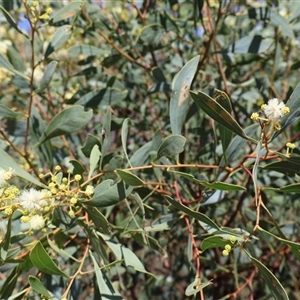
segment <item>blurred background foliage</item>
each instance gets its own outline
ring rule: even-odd
[[[254,159],[247,161],[257,145],[226,131],[228,139],[222,139],[220,126],[189,98],[186,114],[180,115],[180,109],[170,106],[170,100],[176,98],[175,91],[187,88],[195,92],[202,91],[224,106],[248,135],[255,139],[260,139],[259,127],[253,124],[249,116],[272,97],[287,101],[299,82],[299,65],[300,1],[159,0],[103,1],[38,1],[39,16],[44,15],[48,7],[53,8],[49,20],[41,18],[33,27],[33,20],[28,21],[29,8],[33,1],[2,0],[0,19],[0,85],[1,163],[6,166],[4,152],[35,177],[59,164],[65,173],[70,167],[87,178],[89,172],[96,178],[89,181],[102,192],[111,186],[102,183],[119,183],[120,178],[132,187],[124,201],[116,201],[112,194],[106,195],[107,204],[81,205],[89,217],[70,220],[64,209],[56,210],[51,225],[62,230],[52,236],[57,246],[43,243],[49,255],[69,275],[79,268],[78,263],[59,251],[58,247],[78,258],[85,257],[88,236],[91,253],[84,262],[85,271],[95,269],[95,273],[77,273],[70,288],[69,299],[284,299],[299,299],[299,187],[286,194],[278,189],[299,182],[298,160],[278,169],[263,163],[258,178],[264,205],[269,209],[260,211],[259,221],[262,228],[243,246],[251,254],[247,255],[238,247],[228,256],[223,256],[222,251],[231,232],[240,242],[252,232],[257,220],[253,180],[246,168],[252,168]],[[60,299],[69,283],[58,274],[47,274],[28,254],[16,268],[19,250],[1,265],[1,300],[28,288],[28,273],[38,277],[54,298]],[[153,161],[163,140],[174,132],[185,137],[184,148],[177,158],[161,156],[155,163],[162,167],[153,167]],[[284,154],[286,142],[298,142],[299,126],[297,121],[272,142],[272,149]],[[65,117],[71,130],[67,130],[62,117],[59,132],[44,135],[47,126],[63,109],[75,107],[74,113]],[[186,86],[179,86],[176,75],[186,64],[198,55],[189,74],[184,77],[183,83],[190,81]],[[30,281],[31,291],[9,299],[35,299],[44,294]],[[204,238],[214,235],[222,237],[202,252]],[[228,231],[213,233],[209,219]],[[95,145],[99,146],[102,155],[100,160],[91,157]],[[178,133],[171,129],[171,118],[182,124]],[[82,120],[91,108],[93,113],[88,123]],[[211,185],[207,183],[226,182],[235,187]],[[16,236],[23,227],[14,226],[11,234]],[[269,271],[250,259],[249,255],[258,259]],[[1,214],[4,231],[7,227],[5,215]],[[39,233],[31,238],[43,240],[44,234]],[[167,167],[179,163],[183,165],[179,169]],[[295,149],[293,155],[297,158],[300,150]],[[295,247],[282,240],[294,241]],[[199,275],[205,287],[199,286]],[[123,245],[130,253],[123,253]]]

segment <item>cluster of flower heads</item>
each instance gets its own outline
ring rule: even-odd
[[[37,23],[39,19],[40,20],[43,20],[48,21],[52,12],[52,8],[48,6],[44,5],[41,6],[43,7],[39,7],[39,1],[34,0],[29,4],[27,6],[29,16],[32,23]],[[45,11],[43,12],[45,13],[41,14],[41,10]],[[25,0],[25,4],[27,4],[27,0]]]
[[[228,256],[229,254],[236,244],[237,240],[236,237],[232,236],[231,237],[230,235],[229,240],[231,244],[226,244],[223,251],[222,252],[223,256]]]
[[[268,104],[263,104],[261,107],[262,111],[264,112],[265,118],[260,117],[259,113],[255,112],[256,113],[252,113],[251,118],[253,121],[257,121],[261,120],[268,123],[272,122],[271,123],[273,128],[277,131],[281,130],[280,121],[282,117],[290,112],[290,109],[280,100],[276,98],[275,98],[268,100]]]
[[[22,213],[21,222],[30,224],[29,234],[33,230],[39,230],[44,228],[52,213],[55,208],[61,205],[65,205],[70,216],[74,217],[76,212],[79,208],[77,204],[79,199],[88,198],[94,193],[94,188],[90,185],[84,186],[80,184],[82,177],[78,174],[74,176],[69,172],[67,177],[64,177],[60,167],[56,165],[55,169],[55,173],[40,174],[40,178],[50,177],[50,181],[48,184],[48,189],[39,190],[32,188],[21,191],[15,186],[9,184],[8,180],[13,177],[14,174],[12,168],[7,171],[0,168],[0,209],[10,216],[17,210]]]

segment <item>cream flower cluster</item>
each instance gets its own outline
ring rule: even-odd
[[[1,168],[0,169],[0,211],[4,211],[7,216],[11,216],[16,210],[20,211],[22,215],[19,220],[23,223],[28,223],[29,227],[28,234],[32,234],[32,230],[45,230],[47,221],[51,219],[51,215],[55,208],[64,205],[64,209],[69,213],[70,217],[75,217],[77,213],[82,208],[78,205],[78,201],[83,200],[90,199],[94,193],[94,186],[82,183],[82,176],[78,174],[72,175],[70,170],[67,176],[64,176],[60,166],[55,166],[55,173],[49,172],[46,174],[40,174],[40,178],[48,182],[48,189],[38,190],[34,188],[31,188],[20,191],[17,187],[8,183],[8,180],[13,177],[14,172],[11,168],[7,171]],[[46,177],[50,178],[47,181]]]
[[[280,121],[282,117],[290,112],[290,109],[280,100],[276,98],[275,98],[268,100],[268,104],[264,104],[260,107],[264,113],[266,118],[261,118],[257,112],[253,113],[252,112],[251,119],[254,121],[258,121],[260,120],[270,122],[272,123],[273,127],[277,131],[281,129],[280,122]]]

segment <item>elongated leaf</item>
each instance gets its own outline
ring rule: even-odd
[[[108,236],[103,234],[99,234],[111,249],[118,260],[124,260],[124,262],[127,267],[131,267],[140,272],[145,273],[151,276],[155,276],[145,270],[144,266],[136,255],[128,248],[112,239]]]
[[[90,157],[92,150],[95,145],[98,145],[98,147],[101,147],[101,143],[99,138],[93,135],[89,134],[85,143],[81,149],[81,150],[86,157]]]
[[[29,36],[19,28],[17,24],[11,15],[7,11],[4,7],[0,5],[0,9],[8,22],[12,27],[28,39],[29,39]]]
[[[108,107],[105,115],[103,123],[103,127],[102,129],[104,130],[103,141],[101,150],[103,157],[108,154],[110,145],[111,137],[111,109],[112,108]]]
[[[54,137],[61,135],[75,132],[85,126],[91,119],[93,115],[92,110],[85,112],[83,107],[76,105],[65,109],[53,118],[46,128],[38,144],[39,145],[45,141]]]
[[[86,56],[94,56],[99,55],[97,56],[102,56],[106,55],[111,54],[110,50],[107,48],[108,49],[103,49],[95,46],[87,45],[76,45],[78,46],[74,46],[68,49],[68,52],[72,58],[77,57],[81,54],[85,55]]]
[[[122,101],[126,98],[128,94],[128,90],[122,90],[115,88],[108,87],[108,88],[101,89],[100,91],[92,91],[85,95],[76,102],[76,104],[94,108],[94,107],[103,108],[105,107],[114,105]]]
[[[253,36],[248,36],[241,38],[225,49],[222,50],[222,52],[229,53],[240,53],[244,54],[251,53],[261,53],[265,52],[270,49],[274,41],[270,38],[264,38],[260,35],[255,35]]]
[[[117,168],[116,172],[121,178],[125,183],[131,186],[140,186],[144,185],[144,181],[139,178],[139,177],[132,173],[131,172],[118,169]]]
[[[186,296],[190,296],[195,295],[200,291],[206,287],[214,283],[211,282],[211,281],[204,283],[199,284],[199,278],[196,278],[194,282],[193,282],[186,288],[185,293]]]
[[[222,145],[224,156],[225,161],[227,161],[226,152],[229,145],[231,141],[232,137],[232,131],[223,126],[224,125],[219,124],[218,128],[220,135]],[[232,110],[231,103],[229,98],[227,94],[221,91],[217,90],[216,91],[216,102],[217,102],[230,114]]]
[[[258,269],[264,280],[264,281],[269,288],[271,293],[273,296],[275,300],[288,300],[289,298],[286,292],[280,282],[268,268],[258,260],[252,256],[246,251],[244,250],[254,264]]]
[[[141,147],[131,156],[130,161],[131,165],[134,167],[143,165],[149,158],[150,151],[152,150],[152,141],[145,144]]]
[[[49,292],[44,286],[42,283],[37,277],[31,275],[28,277],[28,281],[33,290],[39,294],[47,297],[48,298],[52,298],[51,294]]]
[[[283,16],[280,15],[275,9],[271,9],[270,16],[270,20],[273,25],[279,28],[283,35],[283,36],[287,37],[291,39],[294,39],[295,37],[292,27]]]
[[[2,149],[0,148],[0,167],[7,171],[11,168],[14,170],[14,174],[19,177],[36,185],[44,188],[48,188],[37,179],[30,174],[19,166],[9,154]]]
[[[271,163],[260,168],[271,170],[279,172],[289,176],[294,177],[296,173],[297,174],[300,175],[300,160],[295,158],[289,158],[289,159]]]
[[[206,238],[202,241],[201,246],[201,250],[204,251],[208,249],[221,247],[222,248],[226,246],[224,245],[230,244],[230,241],[226,240],[219,236],[212,236],[207,238]]]
[[[10,62],[17,71],[24,72],[26,71],[26,67],[24,62],[24,58],[21,57],[20,52],[15,49],[15,47],[11,46],[10,45],[7,49],[7,56]]]
[[[183,152],[185,143],[186,142],[186,138],[180,135],[170,135],[163,141],[159,148],[157,152],[157,156],[155,159],[155,160],[161,157],[166,156],[174,156],[182,152]]]
[[[66,274],[58,268],[48,254],[41,243],[41,242],[38,241],[30,253],[30,259],[34,266],[38,268],[40,270],[48,274],[62,276],[68,278],[68,275]]]
[[[101,153],[98,145],[94,145],[94,146],[91,152],[90,159],[90,167],[89,171],[88,178],[92,178],[91,177],[95,169],[97,168],[99,160],[100,160]]]
[[[0,105],[0,117],[3,118],[20,118],[25,117],[22,113],[18,112],[16,112],[5,106],[1,104]]]
[[[107,276],[103,268],[102,270],[101,270],[97,262],[97,261],[91,251],[90,250],[89,254],[93,262],[97,281],[97,286],[99,290],[100,296],[101,294],[101,299],[106,300],[123,300],[123,299],[112,283]]]
[[[6,231],[3,243],[0,248],[0,261],[2,262],[6,260],[8,251],[9,251],[10,246],[11,242],[11,218],[9,218],[6,227]]]
[[[171,170],[168,172],[171,172],[179,175],[189,180],[199,184],[203,186],[211,189],[222,190],[231,191],[246,190],[246,188],[242,186],[229,183],[221,182],[218,181],[209,183],[205,181],[196,179],[193,175],[186,173],[178,171]]]
[[[57,253],[61,256],[64,257],[72,259],[73,261],[77,261],[77,262],[79,261],[65,250],[63,248],[59,248],[54,242],[53,243],[49,237],[47,237],[47,241],[48,241],[50,247]]]
[[[57,12],[50,21],[50,25],[70,18],[76,15],[80,11],[82,4],[82,2],[78,1],[74,1],[76,2],[72,2],[65,5],[58,11]]]
[[[51,81],[55,71],[56,67],[58,63],[57,61],[53,61],[49,63],[46,68],[40,84],[40,85],[36,91],[36,92],[40,92],[41,91],[47,87]]]
[[[290,113],[284,116],[281,120],[281,129],[274,134],[272,138],[272,140],[276,138],[277,136],[283,132],[290,126],[299,120],[300,114],[300,83],[299,83],[294,90],[286,104],[289,108],[290,109]]]
[[[279,191],[284,192],[289,192],[300,193],[300,185],[298,182],[297,184],[293,184],[282,187],[278,189]]]
[[[175,200],[169,197],[166,197],[166,200],[176,208],[176,209],[185,213],[190,217],[195,218],[195,219],[204,223],[217,230],[221,230],[219,226],[212,220],[210,218],[203,214],[192,210],[185,206],[181,204]]]
[[[72,33],[71,28],[72,30],[72,26],[70,25],[64,25],[60,27],[54,35],[46,50],[44,55],[45,57],[46,58],[55,51],[59,49],[70,37]]]
[[[6,59],[0,52],[0,67],[1,67],[9,71],[14,74],[19,76],[27,80],[28,81],[29,81],[29,77],[28,77],[24,74],[23,73],[16,70],[14,68]]]
[[[104,215],[95,207],[87,207],[87,209],[86,209],[89,216],[92,220],[97,228],[97,230],[103,231],[104,233],[109,234],[109,227],[108,229],[109,224],[108,221]]]
[[[199,55],[194,58],[188,62],[186,64],[176,76],[173,81],[172,86],[173,91],[170,102],[170,120],[172,132],[174,134],[181,134],[182,127],[185,121],[186,116],[188,109],[191,104],[189,90],[198,67],[199,60],[201,59]]]
[[[94,193],[94,197],[91,200],[84,202],[86,205],[98,207],[104,207],[113,205],[125,199],[131,192],[133,188],[131,187],[130,187],[126,189],[125,188],[123,181],[120,182],[116,184],[115,185],[113,180],[109,179],[104,181],[97,186]]]
[[[122,125],[121,138],[123,150],[126,158],[130,166],[132,167],[130,163],[130,161],[128,157],[127,150],[127,142],[128,128],[128,124],[130,120],[131,119],[126,118],[123,123]]]
[[[242,153],[246,153],[244,152],[248,150],[247,144],[247,140],[239,136],[235,136],[232,140],[225,154],[226,158],[227,158],[228,164],[233,163],[237,163],[236,160],[237,157],[241,157]],[[253,124],[243,130],[247,136],[255,136],[255,135],[258,130],[258,124]],[[225,158],[222,158],[221,163],[220,161],[220,166],[224,167],[226,164],[227,166]],[[258,143],[258,141],[255,142]]]
[[[200,92],[197,94],[191,91],[191,95],[196,104],[206,113],[217,122],[243,138],[253,141],[253,139],[249,137],[245,134],[243,130],[233,117],[228,113],[226,109],[225,109],[212,98],[206,94],[202,92]]]

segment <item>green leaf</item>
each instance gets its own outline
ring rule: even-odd
[[[6,260],[8,251],[9,251],[10,246],[11,242],[11,223],[12,219],[10,218],[9,217],[6,227],[6,232],[4,238],[4,239],[0,244],[0,261],[2,262]]]
[[[172,86],[173,91],[170,102],[170,120],[172,132],[174,134],[181,134],[182,127],[185,121],[189,106],[191,105],[190,96],[190,88],[192,83],[199,64],[200,56],[198,55],[188,62],[185,65],[181,70],[175,77],[173,81]]]
[[[239,136],[235,136],[232,140],[225,154],[226,157],[228,162],[226,163],[225,157],[223,157],[220,163],[220,166],[224,167],[226,165],[233,162],[236,163],[236,159],[237,157],[241,157],[241,153],[245,153],[245,152],[247,148],[247,140]],[[246,127],[244,131],[247,136],[254,136],[258,129],[258,124],[253,124],[247,127]]]
[[[17,71],[24,72],[26,71],[26,67],[24,62],[24,58],[21,57],[20,52],[16,50],[13,46],[9,46],[7,49],[7,56],[10,62]]]
[[[151,273],[147,272],[144,266],[136,255],[128,248],[112,239],[112,238],[106,235],[99,233],[99,234],[103,239],[108,246],[113,252],[115,256],[118,260],[124,260],[124,262],[127,267],[131,267],[135,269],[136,271],[144,273],[154,277],[155,276]]]
[[[102,231],[107,234],[109,234],[109,227],[108,229],[109,224],[105,216],[95,207],[87,207],[86,210],[88,214],[90,219],[92,219],[92,220],[97,228],[98,231]]]
[[[110,280],[107,276],[105,271],[103,270],[105,269],[100,269],[99,265],[98,265],[97,261],[91,251],[89,253],[94,265],[94,269],[97,281],[97,285],[101,296],[101,299],[106,300],[110,299],[115,300],[123,300],[123,299]]]
[[[101,153],[98,145],[94,145],[94,146],[91,152],[90,159],[90,168],[88,176],[88,179],[90,179],[95,169],[97,168],[99,160],[100,160]]]
[[[33,290],[36,292],[40,295],[46,296],[48,298],[52,298],[51,294],[49,292],[44,286],[40,280],[37,277],[30,275],[29,274],[28,281]]]
[[[91,206],[100,207],[104,207],[113,205],[125,199],[131,192],[133,188],[131,187],[127,188],[126,190],[123,181],[120,182],[114,185],[114,181],[110,179],[109,179],[100,183],[95,189],[94,195],[92,199],[88,201],[84,202],[84,204]]]
[[[71,47],[68,50],[68,52],[72,58],[75,58],[82,54],[88,57],[89,56],[97,56],[95,55],[102,56],[107,55],[111,53],[108,49],[103,49],[95,46],[87,45],[79,45]]]
[[[42,244],[39,240],[31,251],[29,255],[30,255],[30,259],[34,266],[36,267],[43,272],[48,273],[46,274],[57,275],[62,276],[68,278],[68,275],[66,274],[62,271],[55,265],[53,261],[47,253]]]
[[[221,182],[218,181],[210,183],[205,181],[196,179],[193,175],[178,171],[170,170],[168,171],[179,175],[195,183],[197,183],[205,187],[212,189],[220,190],[233,191],[246,190],[246,188],[242,186],[229,183]]]
[[[102,147],[101,149],[103,157],[108,154],[110,145],[111,143],[111,109],[109,106],[106,111],[106,113],[104,117],[103,124],[104,135],[103,140]],[[100,165],[102,165],[101,163]]]
[[[164,156],[174,156],[184,151],[184,147],[186,140],[186,138],[180,135],[171,135],[164,139],[157,152],[157,157],[153,160],[156,160]]]
[[[24,179],[25,180],[43,188],[48,188],[37,179],[30,174],[19,166],[7,152],[0,148],[0,167],[7,171],[11,168],[14,170],[14,174],[19,177]]]
[[[223,53],[238,53],[242,54],[255,53],[263,53],[268,51],[274,42],[275,41],[271,38],[265,38],[261,35],[255,35],[253,36],[247,36],[243,37],[235,42],[225,49],[222,50]]]
[[[195,278],[195,281],[193,282],[186,288],[185,293],[186,296],[195,296],[198,292],[202,290],[206,287],[213,284],[214,283],[210,281],[208,282],[199,284],[199,278]]]
[[[229,145],[232,139],[232,131],[223,126],[224,125],[219,124],[218,128],[220,135],[223,151],[225,160],[227,161],[226,155],[225,155]],[[227,94],[221,91],[217,90],[215,91],[216,95],[216,102],[218,103],[230,114],[232,110],[231,103],[229,98]]]
[[[201,213],[194,211],[187,207],[181,204],[175,200],[169,197],[166,197],[166,200],[173,206],[178,210],[187,214],[188,216],[193,218],[204,223],[217,230],[221,230],[220,228],[215,222],[205,215]]]
[[[9,298],[13,293],[15,289],[16,284],[19,278],[20,278],[20,274],[22,274],[22,271],[20,267],[19,266],[14,268],[13,269],[7,277],[3,284],[1,286],[0,295],[1,299],[9,299]]]
[[[16,112],[5,106],[1,104],[0,105],[0,117],[3,118],[23,118],[25,117],[22,113],[18,112]]]
[[[52,25],[63,20],[69,19],[70,18],[78,14],[78,13],[81,9],[82,5],[82,2],[78,1],[74,1],[76,2],[72,2],[65,5],[59,10],[57,12],[49,22],[50,25]]]
[[[118,169],[117,168],[116,172],[127,185],[134,186],[140,186],[144,185],[144,181],[139,178],[139,177],[132,173],[131,172]]]
[[[92,110],[85,112],[83,107],[76,105],[65,109],[55,116],[46,128],[44,133],[40,140],[39,139],[38,146],[47,140],[60,135],[72,133],[77,131],[86,125],[91,119],[93,115]]]
[[[280,28],[281,31],[283,35],[284,36],[291,39],[294,39],[295,37],[292,27],[283,16],[280,15],[275,9],[271,9],[270,12],[270,20],[273,25]]]
[[[95,136],[91,134],[88,134],[87,139],[85,143],[81,149],[81,150],[86,157],[90,157],[91,153],[92,150],[95,145],[99,145],[97,146],[101,147],[101,143],[98,137]]]
[[[128,124],[130,120],[129,118],[126,118],[123,123],[122,125],[121,138],[122,145],[125,156],[127,160],[127,161],[132,168],[132,166],[130,165],[130,161],[128,157],[127,150],[127,142],[128,128]]]
[[[258,269],[264,280],[264,281],[269,288],[271,293],[273,296],[275,300],[288,300],[289,298],[286,292],[281,284],[274,274],[263,264],[258,260],[252,256],[244,249],[245,252],[249,257],[254,264]]]
[[[109,87],[107,88],[102,89],[99,91],[92,91],[86,94],[82,97],[76,102],[77,105],[81,105],[86,107],[99,108],[104,108],[108,106],[111,106],[118,103],[124,101],[128,94],[128,90],[121,90],[113,87]]]
[[[28,81],[30,80],[29,77],[28,77],[21,72],[18,71],[14,69],[14,67],[8,62],[4,56],[0,53],[0,67],[1,67],[9,71],[14,74],[19,76],[27,80]]]
[[[299,83],[294,90],[286,104],[289,108],[290,109],[290,113],[282,117],[280,124],[281,124],[281,129],[278,131],[276,131],[272,138],[272,140],[276,138],[281,133],[286,131],[286,129],[297,121],[299,120],[300,114],[300,83]]]
[[[260,168],[262,168],[267,170],[271,170],[279,172],[289,176],[294,177],[296,173],[297,174],[300,175],[300,159],[296,157],[292,157],[285,160],[280,161],[268,164]]]
[[[224,246],[231,243],[229,242],[231,241],[223,239],[221,236],[211,236],[209,237],[204,239],[201,244],[201,250],[204,251],[208,249],[221,247],[222,248],[226,247]]]
[[[297,184],[293,184],[282,187],[278,189],[279,191],[284,192],[289,192],[300,193],[300,185],[298,182]]]
[[[51,81],[53,76],[56,69],[56,67],[58,63],[57,61],[53,61],[49,63],[46,68],[40,84],[40,85],[35,92],[37,93],[42,91],[43,90],[48,86]]]
[[[0,9],[4,15],[9,24],[16,30],[28,39],[29,39],[29,36],[18,27],[17,24],[13,18],[9,13],[9,12],[6,11],[4,7],[0,5]]]
[[[45,52],[44,57],[46,58],[55,51],[59,49],[70,37],[72,33],[72,26],[70,25],[63,25],[57,30],[47,48]]]
[[[38,143],[39,139],[40,139],[44,132],[46,127],[46,123],[45,122],[40,115],[37,109],[33,106],[32,109],[30,119],[30,123],[29,130],[32,144]],[[40,157],[47,165],[51,170],[53,167],[53,149],[51,144],[50,141],[46,141],[36,149],[37,152]]]
[[[240,136],[251,141],[256,142],[256,141],[246,135],[243,130],[233,117],[218,103],[212,98],[206,94],[202,92],[200,92],[197,94],[191,91],[190,93],[192,98],[199,107],[213,119],[217,122],[222,125],[226,128]]]
[[[54,242],[52,242],[48,235],[47,239],[47,243],[48,242],[50,247],[57,253],[62,257],[68,258],[73,260],[74,261],[80,262],[78,261],[80,260],[78,260],[70,254],[67,251],[68,248],[67,247],[65,251],[63,248],[59,248]],[[59,238],[59,236],[57,236],[54,238]]]
[[[79,161],[75,160],[70,160],[69,162],[73,167],[73,169],[72,174],[75,175],[77,174],[82,175],[85,170],[85,169]]]
[[[140,166],[144,164],[149,158],[150,151],[152,150],[152,141],[149,142],[145,144],[141,147],[131,156],[130,161],[131,165],[134,167]]]

